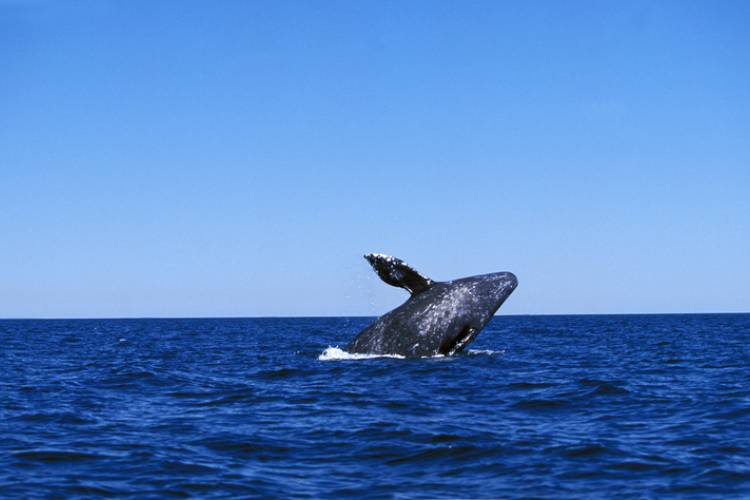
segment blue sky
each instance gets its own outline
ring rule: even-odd
[[[0,0],[0,317],[254,316],[259,315],[377,315],[404,300],[405,292],[380,283],[361,256],[370,250],[398,255],[435,280],[510,269],[521,283],[501,314],[750,311],[750,2],[651,2],[364,2],[52,2]]]

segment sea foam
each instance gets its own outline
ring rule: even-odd
[[[338,347],[328,347],[319,355],[318,359],[323,361],[338,360],[355,360],[379,358],[386,358],[405,359],[405,357],[400,355],[380,354],[372,354],[350,353],[343,350]]]
[[[382,358],[406,359],[404,355],[388,354],[377,354],[355,353],[350,353],[338,347],[332,347],[328,346],[317,358],[322,361],[341,360],[356,360]],[[502,354],[506,351],[467,349],[464,354],[473,355],[493,355]],[[421,356],[421,358],[444,358],[448,356],[441,354],[437,354],[430,356]]]

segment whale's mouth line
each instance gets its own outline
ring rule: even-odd
[[[441,346],[440,353],[444,355],[449,356],[461,351],[474,339],[478,332],[479,331],[467,325],[460,331],[458,335],[445,345]]]

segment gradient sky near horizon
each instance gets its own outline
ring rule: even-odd
[[[399,256],[435,280],[505,270],[516,272],[521,284],[499,313],[750,312],[750,3],[741,1],[409,2],[358,1],[178,2],[59,2],[0,0],[0,318],[48,317],[377,315],[403,301],[406,292],[381,283],[361,256],[371,250]]]

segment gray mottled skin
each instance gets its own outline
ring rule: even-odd
[[[438,354],[451,355],[464,349],[476,336],[517,286],[517,279],[512,273],[502,272],[469,277],[446,282],[435,282],[420,275],[401,260],[380,254],[370,254],[365,256],[375,270],[387,283],[407,289],[413,294],[405,303],[381,317],[361,332],[347,348],[348,353],[394,354],[408,357],[429,356]]]

